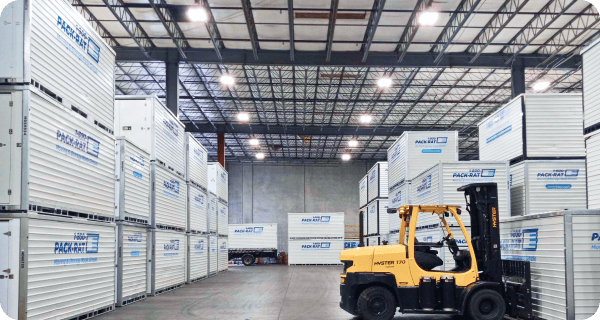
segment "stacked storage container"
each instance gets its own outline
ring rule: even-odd
[[[363,211],[364,218],[363,223],[363,230],[362,230],[364,235],[367,235],[368,233],[367,227],[368,223],[367,218],[368,220],[368,213],[367,209],[368,199],[368,174],[367,174],[360,180],[359,185],[359,212]]]
[[[7,255],[0,258],[3,288],[0,292],[0,303],[9,316],[14,319],[37,318],[74,318],[111,311],[115,303],[116,227],[114,223],[115,205],[115,167],[113,126],[115,53],[73,7],[63,0],[16,0],[5,7],[0,18],[0,108],[0,231],[0,251]]]
[[[600,63],[598,58],[600,57],[600,41],[596,41],[582,51],[583,61],[583,108],[585,143],[586,150],[587,198],[587,207],[590,209],[600,209],[600,85]]]
[[[289,253],[288,262],[291,265],[319,265],[340,264],[339,256],[344,247],[344,236],[345,232],[344,215],[343,211],[338,213],[288,213],[288,249]]]
[[[585,182],[583,178],[585,169],[585,148],[582,127],[582,94],[523,94],[514,99],[484,120],[479,125],[479,138],[480,160],[485,161],[510,161],[511,215],[516,216],[579,207],[582,200],[585,207]],[[568,163],[561,160],[580,160]],[[570,181],[574,183],[563,183]]]
[[[389,231],[389,217],[387,213],[388,203],[388,162],[377,162],[368,172],[368,200],[369,202],[367,206],[367,233],[364,235],[373,236],[387,235]]]
[[[411,183],[407,182],[396,188],[393,193],[388,199],[388,207],[394,208],[398,208],[411,203],[410,199],[411,193]],[[390,244],[398,244],[399,240],[398,237],[401,223],[399,215],[397,211],[388,214],[389,234],[388,239]]]
[[[227,239],[228,233],[228,222],[229,218],[228,209],[228,173],[219,162],[212,162],[208,164],[208,191],[213,193],[213,198],[209,201],[214,201],[216,206],[216,216],[214,217],[210,215],[215,213],[212,208],[209,208],[209,219],[211,220],[216,219],[216,228],[211,228],[211,232],[215,231],[219,238],[218,243],[219,258],[218,267],[218,271],[224,271],[228,269]],[[212,207],[213,203],[210,204]]]
[[[209,242],[209,252],[208,259],[209,265],[208,272],[209,270],[209,275],[214,275],[218,273],[218,239],[217,235],[211,234],[208,236]]]

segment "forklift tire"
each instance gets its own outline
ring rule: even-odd
[[[360,314],[364,320],[389,320],[393,318],[397,309],[395,296],[387,289],[383,287],[375,286],[365,289],[359,296],[357,303],[358,314]]]
[[[249,266],[255,263],[255,257],[253,255],[249,254],[244,254],[246,255],[242,256],[242,262],[245,266]]]
[[[498,320],[503,319],[506,309],[505,301],[499,293],[493,290],[487,289],[482,289],[482,290],[475,292],[471,297],[468,304],[468,313],[472,320]]]

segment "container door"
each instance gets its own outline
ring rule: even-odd
[[[0,92],[0,112],[3,116],[0,117],[0,203],[7,204],[10,200],[9,192],[11,179],[11,152],[13,144],[11,140],[11,132],[12,128],[11,121],[13,117],[12,112],[15,107],[11,106],[13,95],[9,92]]]
[[[0,305],[5,314],[9,314],[8,305],[8,274],[2,271],[3,270],[9,269],[9,237],[6,233],[8,232],[9,228],[9,224],[6,220],[0,223],[0,257],[3,257],[0,260]]]

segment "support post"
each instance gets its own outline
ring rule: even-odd
[[[364,231],[363,233],[364,227],[364,211],[360,211],[359,214],[359,242],[358,247],[363,247],[365,246],[364,239]]]
[[[166,62],[166,99],[167,107],[177,118],[178,116],[179,84],[179,62],[175,61]]]
[[[218,145],[218,161],[225,169],[225,140],[224,133],[219,133],[218,135],[217,133]]]
[[[516,66],[514,64],[511,68],[511,97],[514,98],[521,94],[525,93],[526,89],[525,78],[525,68],[522,66]]]

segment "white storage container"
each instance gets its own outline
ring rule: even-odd
[[[582,97],[580,93],[568,94],[523,94],[515,98],[488,117],[479,123],[479,147],[480,161],[504,161],[511,160],[511,163],[522,159],[539,158],[584,157],[585,153],[582,128]]]
[[[209,200],[205,191],[203,191],[194,185],[192,184],[188,184],[188,231],[203,233],[208,233],[208,208]]]
[[[185,233],[166,230],[153,229],[148,231],[148,236],[152,244],[151,266],[149,295],[157,295],[175,289],[184,285],[186,281],[187,271],[186,253],[187,249],[187,236]]]
[[[0,133],[0,162],[0,209],[9,210],[26,210],[43,211],[47,213],[66,214],[81,213],[83,217],[114,220],[115,192],[115,173],[114,138],[110,135],[87,122],[72,111],[65,108],[50,97],[34,88],[30,90],[0,90]]]
[[[218,237],[215,235],[210,235],[208,236],[209,242],[209,267],[208,272],[209,270],[209,275],[213,275],[217,273],[218,271]]]
[[[80,110],[81,115],[85,115],[90,123],[96,123],[112,134],[113,126],[114,93],[115,89],[114,82],[115,53],[95,31],[93,27],[68,2],[61,0],[19,0],[10,3],[5,7],[0,18],[0,60],[0,82],[23,83],[33,83],[56,96],[66,108]]]
[[[367,236],[369,233],[368,222],[369,224],[368,206],[366,206],[360,210],[363,212],[363,224],[362,228],[363,236]],[[360,221],[359,223],[359,229],[360,227]],[[360,215],[359,218],[360,220]]]
[[[151,206],[152,226],[164,229],[170,229],[184,231],[187,227],[187,186],[184,180],[180,177],[156,163],[151,164],[152,185],[153,187],[151,199]]]
[[[461,162],[446,162],[438,163],[422,173],[414,179],[411,188],[411,200],[414,204],[431,205],[457,205],[464,207],[466,203],[464,196],[464,192],[456,190],[460,187],[472,183],[483,183],[492,182],[497,184],[499,209],[499,217],[510,217],[510,196],[508,178],[508,162],[504,161],[463,161]],[[470,226],[470,219],[468,214],[461,217],[465,226]],[[433,215],[429,215],[429,219],[434,222],[438,222],[439,219]],[[429,222],[422,222],[428,225]]]
[[[277,250],[277,224],[229,224],[229,233],[228,237],[229,243],[229,248],[233,250],[244,249],[249,250],[253,249],[266,250]]]
[[[218,245],[218,271],[220,272],[228,270],[228,238],[224,237],[219,237],[217,241]]]
[[[186,137],[183,124],[160,102],[156,96],[125,96],[121,95],[115,97],[115,135],[126,137],[130,141],[150,154],[150,159],[161,163],[169,169],[185,179],[186,163],[185,143]]]
[[[598,292],[600,285],[600,275],[597,267],[600,263],[600,210],[569,210],[556,212],[503,219],[500,224],[502,259],[508,260],[531,261],[532,292],[534,315],[543,319],[554,320],[564,319],[575,320],[589,319],[597,312],[600,299]]]
[[[187,167],[186,177],[187,181],[195,185],[206,192],[208,185],[207,170],[207,151],[205,147],[197,141],[191,133],[186,132],[186,169]]]
[[[389,214],[387,213],[388,205],[388,199],[377,199],[368,204],[368,235],[380,235],[389,233]]]
[[[124,222],[117,222],[117,239],[118,243],[117,272],[116,298],[117,306],[124,306],[129,304],[146,298],[147,288],[147,229],[146,227]]]
[[[288,242],[288,265],[336,265],[341,264],[340,260],[340,254],[344,247],[344,239],[316,239],[294,240],[290,239]]]
[[[4,215],[0,218],[0,251],[2,255],[0,262],[1,270],[11,269],[10,273],[5,275],[13,278],[0,281],[0,304],[10,318],[21,320],[46,319],[69,319],[95,312],[99,314],[113,310],[115,301],[116,227],[114,223],[102,223],[89,221],[82,219],[69,219],[47,216],[31,213]]]
[[[218,210],[218,220],[217,224],[218,234],[222,236],[227,236],[228,234],[228,222],[229,218],[228,211],[228,205],[223,203],[219,202],[217,206]]]
[[[369,175],[367,174],[360,180],[359,185],[359,207],[362,208],[366,206],[368,202],[368,179]]]
[[[345,234],[344,213],[342,212],[338,212],[336,213],[288,213],[288,235],[290,239],[313,239],[317,238],[322,239],[343,239]]]
[[[388,150],[388,186],[390,194],[395,190],[397,186],[407,181],[412,179],[426,169],[440,161],[458,161],[458,131],[436,131],[412,132],[408,131],[403,133]]]
[[[208,173],[208,191],[216,194],[221,202],[228,203],[228,174],[226,170],[222,167],[220,163],[216,162],[210,162],[207,167]]]
[[[581,52],[583,60],[583,102],[584,124],[584,132],[588,134],[599,129],[600,127],[600,46],[598,45],[599,41],[595,41],[594,43],[587,47]]]
[[[209,192],[208,199],[208,210],[209,232],[212,233],[217,233],[218,227],[217,223],[218,221],[217,217],[218,215],[218,197],[214,194],[211,192]]]
[[[600,209],[600,132],[596,132],[585,138],[587,158],[586,162],[587,186],[587,209]]]
[[[189,248],[188,261],[188,282],[194,282],[201,279],[208,277],[208,237],[205,235],[201,235],[189,234],[188,237]]]
[[[115,218],[119,220],[128,221],[143,224],[150,224],[150,193],[151,189],[150,164],[148,153],[137,147],[124,138],[118,138],[116,141],[116,176],[115,197],[116,201],[115,212]]]
[[[552,160],[544,161],[526,160],[510,167],[511,216],[518,216],[568,209],[586,209],[586,179],[585,160]]]
[[[411,184],[407,182],[396,186],[390,195],[390,198],[388,198],[388,207],[396,209],[408,204],[410,204],[410,188]],[[389,233],[394,233],[399,231],[400,225],[401,223],[399,215],[397,211],[393,213],[389,213]]]
[[[388,162],[378,162],[368,171],[368,202],[372,201],[378,198],[388,198]]]

